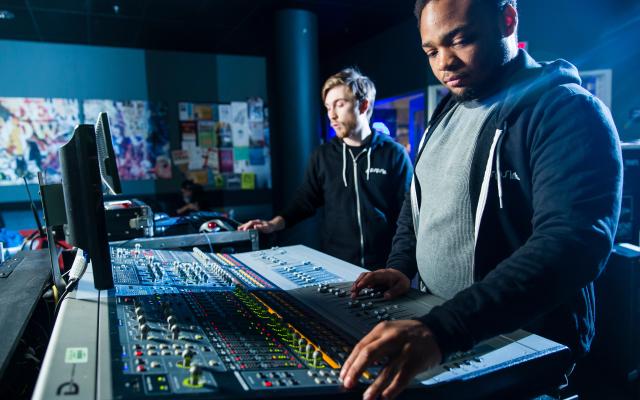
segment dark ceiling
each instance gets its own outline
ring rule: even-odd
[[[273,43],[272,38],[274,15],[278,10],[286,8],[299,8],[311,11],[318,16],[318,36],[321,55],[334,50],[342,50],[411,17],[414,0],[307,0],[293,1],[271,0],[0,0],[0,10],[7,10],[16,15],[14,19],[0,19],[0,39],[7,39],[155,49],[240,54],[267,55]]]

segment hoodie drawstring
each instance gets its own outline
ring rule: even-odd
[[[500,136],[496,145],[496,177],[500,209],[503,209],[503,193],[501,179],[502,175],[501,170],[501,157],[500,159],[502,140],[507,126],[505,121],[503,126],[502,133]]]
[[[343,153],[343,162],[342,175],[345,188],[346,187],[349,185],[347,185],[346,174],[346,145],[343,141]]]
[[[368,148],[367,151],[367,170],[366,168],[367,181],[369,181],[370,170],[371,158],[371,148]]]

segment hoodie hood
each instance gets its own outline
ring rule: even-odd
[[[395,142],[391,137],[372,128],[371,129],[371,135],[366,138],[362,143],[362,146],[369,147],[373,150],[375,150],[386,142]],[[335,136],[329,141],[331,147],[339,151],[342,151],[343,140]]]
[[[536,62],[524,49],[519,49],[516,57],[505,66],[505,70],[502,74],[503,78],[497,82],[493,96],[502,102],[497,115],[498,121],[507,121],[510,115],[538,100],[547,91],[560,85],[573,83],[580,85],[581,81],[577,68],[567,61],[562,59],[549,62]],[[455,103],[450,92],[437,106],[430,121],[429,126],[436,122],[441,114]],[[508,87],[506,91],[501,90]]]
[[[539,100],[547,91],[560,85],[574,83],[579,85],[581,81],[577,68],[568,62],[562,59],[550,62],[537,62],[521,49],[516,57],[506,69],[517,71],[511,75],[508,70],[502,87],[508,87],[507,91],[500,94],[505,98],[497,116],[499,121],[508,121],[509,116]]]

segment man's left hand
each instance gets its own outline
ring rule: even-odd
[[[358,379],[373,362],[387,357],[388,361],[375,380],[365,392],[363,396],[365,400],[379,398],[390,399],[396,397],[409,383],[413,377],[423,370],[438,365],[442,359],[441,351],[430,329],[418,320],[401,320],[397,321],[387,321],[377,324],[354,348],[341,370],[340,376],[346,389],[350,389],[356,386]]]

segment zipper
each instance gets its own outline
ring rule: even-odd
[[[364,256],[364,242],[363,229],[361,217],[360,203],[359,190],[357,170],[357,161],[360,156],[368,150],[364,150],[354,157],[354,156],[350,148],[349,151],[353,161],[354,181],[354,185],[356,197],[356,204],[358,224],[360,236],[360,251],[361,249],[360,266],[365,269]]]

